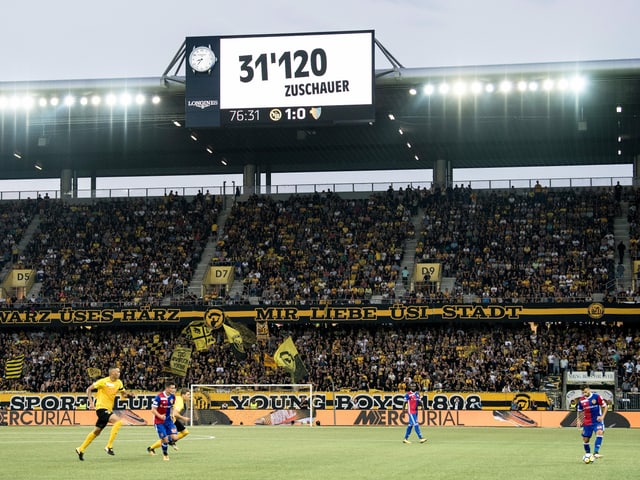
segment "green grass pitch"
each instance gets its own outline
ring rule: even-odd
[[[395,479],[407,475],[431,479],[475,479],[626,478],[634,478],[637,473],[637,446],[640,442],[640,429],[610,429],[606,432],[602,452],[605,457],[588,466],[580,461],[583,453],[579,431],[574,429],[484,428],[422,428],[428,443],[419,444],[414,432],[411,437],[413,444],[403,444],[404,427],[312,427],[200,426],[190,428],[191,434],[179,443],[179,451],[170,450],[170,462],[163,461],[161,453],[153,457],[146,454],[146,447],[155,441],[155,432],[152,427],[122,427],[114,446],[116,457],[109,456],[103,451],[111,427],[106,429],[85,452],[85,461],[80,462],[74,450],[83,440],[92,427],[0,427],[0,452],[3,479],[90,479],[103,480],[121,478],[139,479],[176,478],[213,478],[233,480],[270,479]]]

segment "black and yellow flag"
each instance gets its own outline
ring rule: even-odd
[[[212,333],[212,329],[208,326],[202,321],[195,321],[190,323],[188,327],[188,331],[194,344],[195,350],[200,351],[207,350],[209,346],[215,344],[215,339]]]
[[[226,335],[227,341],[231,344],[233,353],[236,358],[242,360],[246,359],[247,355],[244,345],[244,341],[240,332],[236,329],[230,326],[225,323],[223,326]]]
[[[291,337],[287,337],[282,343],[275,352],[274,357],[275,363],[279,366],[286,369],[291,375],[293,383],[298,383],[302,382],[308,378],[308,372]]]
[[[10,359],[6,361],[5,366],[5,379],[18,379],[22,378],[23,373],[24,355],[20,355]]]
[[[273,368],[273,369],[277,368],[277,365],[273,357],[265,352],[264,354],[263,352],[263,365],[268,368]]]
[[[157,356],[161,354],[165,346],[163,342],[161,342],[159,334],[154,334],[152,340],[146,343],[147,348],[150,354]]]

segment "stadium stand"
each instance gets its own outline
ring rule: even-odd
[[[334,194],[326,193],[305,197],[295,196],[284,200],[255,196],[233,207],[225,227],[226,234],[219,242],[219,261],[235,261],[244,283],[244,296],[258,297],[266,304],[283,301],[308,302],[326,300],[355,303],[370,300],[373,295],[392,297],[399,273],[405,239],[411,234],[408,197],[392,194],[381,194],[359,199],[343,199]]]
[[[189,200],[171,193],[159,199],[123,199],[72,204],[51,200],[40,211],[37,229],[24,252],[26,265],[42,269],[42,283],[38,298],[45,303],[58,303],[89,306],[126,304],[131,305],[144,304],[157,305],[166,297],[185,292],[206,243],[211,226],[216,220],[218,205],[208,204],[200,197]]]
[[[425,205],[417,260],[442,262],[445,276],[456,276],[456,297],[466,295],[484,303],[513,302],[583,301],[597,292],[605,291],[615,269],[613,235],[614,204],[607,189],[516,191],[488,191],[472,192],[467,189],[451,189],[437,194]],[[433,290],[422,294],[435,294]]]
[[[254,196],[234,204],[225,217],[217,200],[199,195],[191,200],[171,194],[160,199],[124,199],[77,202],[42,200],[12,204],[4,209],[6,239],[19,240],[27,225],[38,225],[29,243],[14,263],[43,269],[39,300],[3,299],[2,307],[33,306],[29,303],[77,305],[158,304],[181,284],[186,289],[198,262],[234,264],[247,299],[255,296],[261,304],[327,302],[358,304],[376,300],[414,302],[443,300],[445,294],[417,285],[396,299],[394,290],[401,281],[401,264],[435,258],[457,282],[447,301],[463,301],[470,294],[482,302],[568,302],[587,299],[601,292],[609,301],[628,301],[628,295],[638,296],[633,290],[618,298],[618,286],[610,284],[617,257],[614,219],[625,215],[629,222],[629,264],[638,257],[636,192],[625,192],[629,207],[624,214],[611,189],[585,189],[477,191],[462,187],[443,191],[410,188],[357,198],[345,198],[330,192],[284,198]],[[266,367],[261,359],[291,333],[318,389],[329,389],[328,375],[337,389],[354,390],[365,384],[371,389],[397,391],[413,380],[429,391],[522,391],[543,389],[546,375],[557,375],[560,368],[594,371],[617,370],[622,390],[635,393],[640,386],[638,375],[640,330],[634,325],[589,325],[588,332],[582,325],[542,322],[538,325],[488,323],[430,324],[402,327],[323,326],[273,327],[268,343],[249,342],[249,359],[241,363],[231,355],[222,331],[215,331],[216,343],[204,351],[194,353],[185,383],[286,383],[289,374]],[[55,391],[82,392],[88,381],[87,366],[105,369],[114,362],[127,372],[129,388],[157,390],[157,377],[176,346],[186,341],[181,327],[116,329],[65,327],[44,330],[9,328],[0,330],[0,346],[6,359],[25,354],[25,375],[20,379],[3,379],[0,390]],[[217,247],[213,258],[200,258],[208,241]]]
[[[310,373],[310,380],[319,390],[358,390],[365,378],[369,389],[402,392],[407,383],[416,382],[426,391],[486,391],[501,392],[538,391],[544,387],[546,376],[561,373],[563,369],[587,371],[616,371],[628,392],[638,392],[638,350],[640,343],[640,328],[624,326],[546,324],[534,330],[527,324],[467,324],[440,324],[406,327],[364,327],[350,324],[337,327],[288,326],[273,329],[267,343],[251,343],[248,359],[240,361],[231,353],[222,331],[216,331],[216,343],[204,351],[194,352],[184,383],[280,383],[289,381],[287,372],[264,366],[263,355],[272,353],[283,338],[292,335]],[[106,371],[109,365],[117,364],[125,371],[129,388],[154,391],[161,387],[158,372],[162,371],[175,347],[188,342],[180,327],[168,327],[161,330],[137,329],[75,328],[30,331],[4,328],[0,333],[0,348],[10,356],[25,354],[25,375],[20,379],[3,379],[0,390],[43,392],[83,392],[90,379],[86,370],[89,366]]]
[[[332,193],[288,197],[253,196],[222,211],[221,200],[202,195],[188,199],[172,193],[159,199],[119,199],[72,203],[39,199],[36,217],[34,203],[12,204],[3,215],[15,217],[5,222],[5,263],[39,270],[40,285],[34,291],[41,303],[58,302],[77,304],[158,304],[167,298],[184,297],[190,283],[201,281],[193,275],[207,244],[214,244],[213,255],[204,262],[213,265],[233,265],[242,289],[235,302],[293,303],[334,302],[349,304],[367,302],[392,303],[474,302],[494,303],[573,302],[605,297],[622,301],[636,297],[633,261],[638,259],[638,225],[636,201],[630,192],[627,214],[620,213],[611,188],[544,190],[538,193],[527,189],[473,191],[463,187],[444,190],[410,189],[369,195],[365,198],[344,198]],[[414,282],[410,274],[404,278],[403,266],[411,273],[416,262],[441,263],[444,276],[452,279],[451,287],[435,288],[431,282]],[[614,234],[614,223],[621,218],[627,219],[629,252],[623,266],[624,276],[618,276],[616,245],[622,240]],[[19,255],[10,254],[28,226],[35,230]],[[232,301],[228,291],[219,301]],[[159,266],[158,251],[164,252]]]

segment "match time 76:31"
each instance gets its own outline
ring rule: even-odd
[[[260,119],[260,109],[233,109],[229,110],[230,116],[228,121],[232,123],[247,122],[258,122]]]

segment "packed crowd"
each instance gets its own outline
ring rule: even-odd
[[[614,279],[618,252],[612,224],[621,202],[612,188],[591,189],[479,191],[457,186],[449,189],[402,189],[375,195],[363,200],[346,200],[330,193],[284,200],[256,197],[237,205],[228,219],[219,260],[236,262],[238,275],[245,283],[245,297],[258,296],[265,303],[276,301],[308,302],[325,300],[357,302],[378,295],[383,302],[402,301],[410,303],[459,301],[468,296],[484,302],[514,302],[590,301],[595,293],[608,293]],[[414,282],[401,300],[395,297],[396,283],[408,280],[402,267],[406,240],[418,239],[414,262],[440,263],[444,277],[455,277],[455,287],[450,291],[434,288],[434,281]]]
[[[239,359],[234,355],[222,329],[215,330],[216,342],[206,350],[193,352],[187,375],[179,381],[186,384],[292,383],[286,370],[265,365],[265,354],[272,355],[284,338],[291,335],[309,373],[308,381],[318,390],[364,390],[403,391],[407,384],[415,382],[425,391],[486,391],[497,392],[538,391],[545,376],[570,371],[616,371],[628,391],[637,391],[640,386],[640,328],[636,325],[575,325],[552,323],[539,325],[534,329],[528,324],[454,324],[447,323],[400,327],[347,325],[334,326],[271,326],[269,341],[259,343],[245,335],[247,359]],[[120,366],[128,388],[153,391],[162,387],[163,370],[176,346],[192,346],[192,339],[178,327],[165,327],[160,330],[113,328],[75,328],[45,331],[0,329],[0,347],[4,361],[24,353],[24,375],[19,379],[2,379],[0,391],[23,390],[35,392],[82,392],[90,382],[89,368],[106,372],[109,366]]]
[[[627,218],[630,228],[629,234],[630,238],[629,243],[629,256],[634,260],[640,260],[640,189],[634,189],[630,194],[629,205],[627,213]]]
[[[15,268],[34,268],[42,285],[38,299],[38,303],[53,303],[90,306],[95,305],[159,304],[164,298],[187,288],[208,239],[211,225],[215,223],[220,205],[211,197],[200,194],[190,201],[171,193],[165,197],[153,199],[117,199],[87,203],[65,203],[57,201],[39,201],[39,222],[33,237],[15,264]]]
[[[20,258],[20,253],[18,245],[25,234],[26,230],[31,223],[37,211],[37,204],[33,201],[18,201],[14,202],[0,202],[0,247],[2,250],[2,255],[0,258],[0,269],[8,264],[19,262]]]
[[[342,302],[359,304],[375,297],[384,303],[461,302],[512,302],[590,301],[596,293],[607,294],[614,278],[618,251],[613,233],[613,217],[620,214],[619,189],[603,188],[475,191],[467,187],[402,189],[372,194],[366,198],[348,199],[330,192],[284,199],[258,195],[235,203],[219,231],[220,200],[201,193],[191,200],[173,194],[157,199],[114,199],[80,203],[38,199],[38,203],[2,204],[5,258],[11,257],[16,267],[36,268],[42,286],[38,301],[82,305],[111,304],[157,304],[167,297],[184,296],[207,241],[217,243],[211,265],[233,265],[245,291],[234,300],[226,288],[220,301],[276,303]],[[434,278],[421,283],[410,280],[414,262],[440,263],[443,276],[456,279],[450,290],[435,288]],[[640,217],[637,192],[629,191],[629,259],[637,258]],[[38,227],[27,247],[18,253],[14,247],[35,214],[39,213]]]
[[[408,197],[391,192],[360,199],[344,199],[330,192],[306,197],[295,196],[284,200],[255,196],[235,205],[226,221],[224,235],[219,241],[219,251],[214,262],[237,264],[237,275],[244,280],[244,297],[259,297],[266,304],[276,301],[293,301],[302,303],[325,300],[356,302],[369,299],[374,295],[390,298],[394,297],[406,240],[415,235],[411,217],[411,204]]]
[[[456,277],[456,289],[448,294],[459,300],[466,295],[488,303],[514,302],[583,301],[591,299],[596,292],[606,292],[608,283],[614,276],[617,255],[613,224],[617,202],[611,189],[582,189],[554,190],[543,189],[476,192],[468,188],[457,187],[428,196],[423,203],[424,214],[416,254],[416,261],[441,263],[444,276]],[[420,285],[411,295],[410,301],[437,301],[438,292]]]

